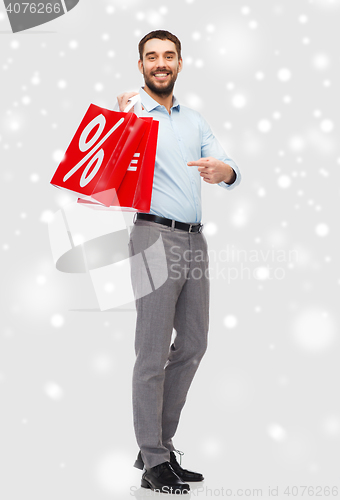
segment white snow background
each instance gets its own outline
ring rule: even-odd
[[[0,7],[0,98],[1,252],[0,409],[0,495],[2,500],[123,499],[156,495],[140,488],[141,472],[132,467],[138,451],[132,421],[131,382],[134,359],[135,312],[132,307],[100,312],[88,274],[64,274],[54,268],[48,236],[48,222],[55,212],[75,198],[49,183],[90,102],[112,109],[120,92],[138,89],[144,81],[137,68],[139,40],[152,29],[167,29],[181,38],[184,65],[174,88],[180,102],[201,112],[227,152],[239,166],[243,177],[240,186],[230,191],[202,182],[203,221],[211,255],[211,296],[209,346],[191,386],[174,442],[183,453],[182,466],[204,473],[205,483],[192,484],[191,498],[242,496],[287,498],[287,486],[292,496],[304,498],[302,486],[310,486],[308,496],[334,497],[339,481],[340,454],[339,361],[339,132],[340,0],[259,0],[255,2],[228,1],[82,0],[71,12],[47,24],[13,35],[3,3]]]

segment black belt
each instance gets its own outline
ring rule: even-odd
[[[141,213],[137,213],[137,219],[152,221],[158,223],[174,228],[196,233],[202,231],[203,225],[202,223],[191,224],[173,220],[152,214]],[[135,223],[135,218],[134,221]]]

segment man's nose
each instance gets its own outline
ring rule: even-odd
[[[161,55],[160,57],[158,63],[159,66],[163,68],[164,67],[165,69],[166,65],[165,63],[166,61]]]

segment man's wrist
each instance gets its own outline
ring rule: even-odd
[[[226,164],[229,167],[230,171],[230,176],[226,179],[223,182],[227,184],[233,184],[235,182],[236,178],[236,174],[234,170],[230,165]]]

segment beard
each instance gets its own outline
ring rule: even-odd
[[[178,74],[177,70],[175,74],[170,72],[170,77],[169,81],[165,86],[162,82],[158,82],[153,79],[153,75],[151,74],[146,75],[143,68],[143,74],[145,83],[150,90],[154,93],[162,98],[168,97],[172,93]]]

